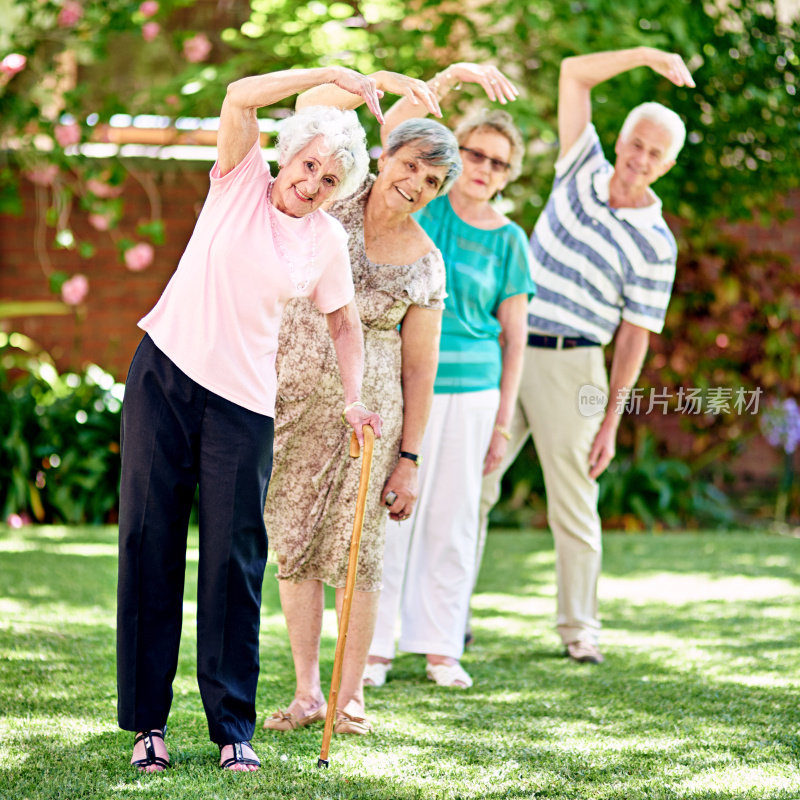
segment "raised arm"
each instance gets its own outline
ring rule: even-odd
[[[344,88],[354,96],[358,95],[378,118],[382,119],[379,103],[379,96],[374,80],[355,71],[337,66],[323,68],[286,70],[262,75],[247,77],[229,84],[221,111],[218,138],[218,165],[223,175],[230,171],[243,160],[258,138],[257,110],[275,103],[292,95],[323,83],[330,83]]]
[[[439,102],[454,88],[463,83],[473,83],[482,87],[491,101],[496,101],[502,104],[515,100],[519,93],[515,86],[500,70],[493,66],[464,62],[459,62],[451,65],[428,81],[426,85],[435,100],[437,110]],[[386,138],[392,130],[407,119],[425,117],[431,110],[423,103],[416,102],[415,98],[407,94],[392,106],[386,114],[386,120],[381,130],[382,141],[385,143]],[[441,116],[440,110],[436,115]]]
[[[637,67],[645,66],[669,79],[676,86],[694,86],[694,80],[680,55],[648,47],[639,47],[615,51],[606,51],[567,58],[562,61],[560,72],[558,106],[558,117],[560,156],[566,155],[591,120],[591,90],[597,85],[617,75]]]
[[[421,105],[425,110],[421,112],[420,117],[430,113],[442,116],[434,93],[425,82],[398,73],[382,70],[369,75],[374,80],[380,97],[387,93],[404,96],[413,105]],[[314,105],[334,106],[344,110],[357,108],[364,102],[364,98],[334,84],[322,84],[302,93],[297,99],[296,109]],[[384,124],[384,117],[376,115],[380,123]]]

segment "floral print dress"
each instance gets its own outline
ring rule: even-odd
[[[265,512],[267,531],[278,566],[278,578],[294,581],[319,580],[337,588],[344,587],[362,460],[349,457],[350,428],[341,422],[344,397],[335,352],[325,318],[308,299],[294,299],[287,304],[281,324],[277,362],[278,392],[275,419],[274,461]],[[381,503],[382,490],[397,461],[403,426],[403,401],[401,381],[401,341],[398,327],[411,304],[430,309],[442,309],[445,292],[445,268],[440,252],[435,248],[410,265],[372,264],[366,256],[364,240],[364,209],[375,179],[371,175],[354,195],[333,204],[329,211],[347,230],[357,307],[362,323],[365,345],[365,366],[361,398],[370,411],[377,411],[383,419],[382,436],[375,443],[359,556],[356,588],[361,591],[380,591],[387,511]]]

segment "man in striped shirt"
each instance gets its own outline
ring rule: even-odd
[[[660,202],[649,186],[671,168],[686,136],[684,125],[674,112],[657,103],[645,103],[629,113],[616,141],[614,166],[606,160],[591,119],[591,89],[598,84],[635,67],[647,66],[679,86],[695,86],[681,56],[645,47],[568,58],[561,64],[558,112],[560,147],[553,190],[531,236],[533,275],[539,291],[529,305],[529,336],[523,375],[506,462],[484,481],[482,504],[483,533],[489,510],[499,496],[500,478],[531,433],[544,474],[550,527],[555,540],[557,579],[557,628],[569,657],[578,662],[601,663],[604,659],[598,647],[597,585],[601,562],[601,524],[597,508],[597,479],[614,457],[616,434],[627,395],[637,379],[648,347],[650,332],[661,332],[672,288],[677,254],[675,241],[663,219]],[[603,346],[615,339],[610,378],[606,374]]]

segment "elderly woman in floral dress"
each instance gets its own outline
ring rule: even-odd
[[[381,115],[375,81],[350,70],[335,68],[292,70],[245,78],[230,85],[221,111],[217,163],[212,167],[210,191],[180,264],[155,307],[139,323],[146,333],[130,366],[122,414],[122,465],[119,534],[118,635],[118,717],[120,728],[136,732],[132,764],[146,772],[163,771],[170,762],[164,739],[180,642],[188,522],[196,487],[200,487],[197,672],[211,740],[219,746],[221,767],[251,772],[261,765],[249,742],[254,732],[261,588],[267,552],[267,538],[262,515],[271,468],[276,376],[274,366],[282,308],[293,297],[308,297],[317,308],[332,339],[343,387],[336,413],[344,406],[346,418],[359,437],[368,422],[380,436],[380,417],[360,403],[364,350],[344,231],[319,206],[358,187],[369,165],[362,130],[355,115],[310,108],[283,123],[278,145],[280,169],[273,180],[260,150],[257,109],[319,84],[332,82],[365,98],[372,111]]]
[[[372,634],[381,583],[383,544],[388,512],[395,521],[411,514],[417,492],[417,459],[432,398],[445,283],[442,256],[412,215],[448,189],[462,169],[453,133],[433,120],[412,120],[393,131],[378,162],[378,169],[350,199],[335,202],[328,211],[342,222],[347,232],[358,308],[365,337],[365,368],[362,399],[384,419],[383,438],[376,444],[334,732],[364,734],[372,730],[372,722],[366,717],[361,679]],[[293,700],[266,720],[265,728],[284,731],[324,720],[327,708],[320,683],[319,660],[324,582],[337,588],[337,610],[341,606],[360,465],[348,456],[348,435],[335,410],[343,401],[341,380],[320,313],[306,300],[290,303],[281,329],[276,417],[275,468],[266,508],[266,518],[277,556],[280,593],[295,665],[296,687]],[[411,97],[434,113],[439,113],[433,94],[423,82],[383,71],[372,75],[379,90]],[[363,98],[329,85],[301,95],[297,107],[320,103],[354,108]]]

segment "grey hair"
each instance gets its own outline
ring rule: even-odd
[[[355,112],[326,106],[310,106],[300,110],[280,123],[278,139],[276,145],[279,167],[283,167],[298,153],[318,137],[322,138],[320,149],[326,155],[332,155],[342,168],[343,174],[333,198],[344,198],[356,191],[366,177],[369,167],[369,157],[366,146],[366,136]]]
[[[670,144],[664,155],[665,161],[675,161],[685,141],[686,133],[685,125],[677,113],[657,102],[645,102],[633,108],[628,114],[619,133],[619,138],[625,142],[637,123],[642,120],[648,120],[665,130],[670,135]]]
[[[504,136],[511,144],[510,167],[508,178],[509,182],[514,180],[521,174],[524,151],[524,143],[520,132],[509,113],[498,109],[483,108],[463,119],[455,129],[455,135],[460,145],[464,144],[468,138],[474,131],[483,130],[494,131]]]
[[[393,156],[399,149],[407,145],[414,146],[418,151],[419,158],[435,166],[447,166],[447,173],[437,196],[445,195],[462,172],[458,143],[452,132],[442,124],[433,120],[422,118],[417,118],[404,121],[391,131],[387,138],[384,154],[389,157]]]

